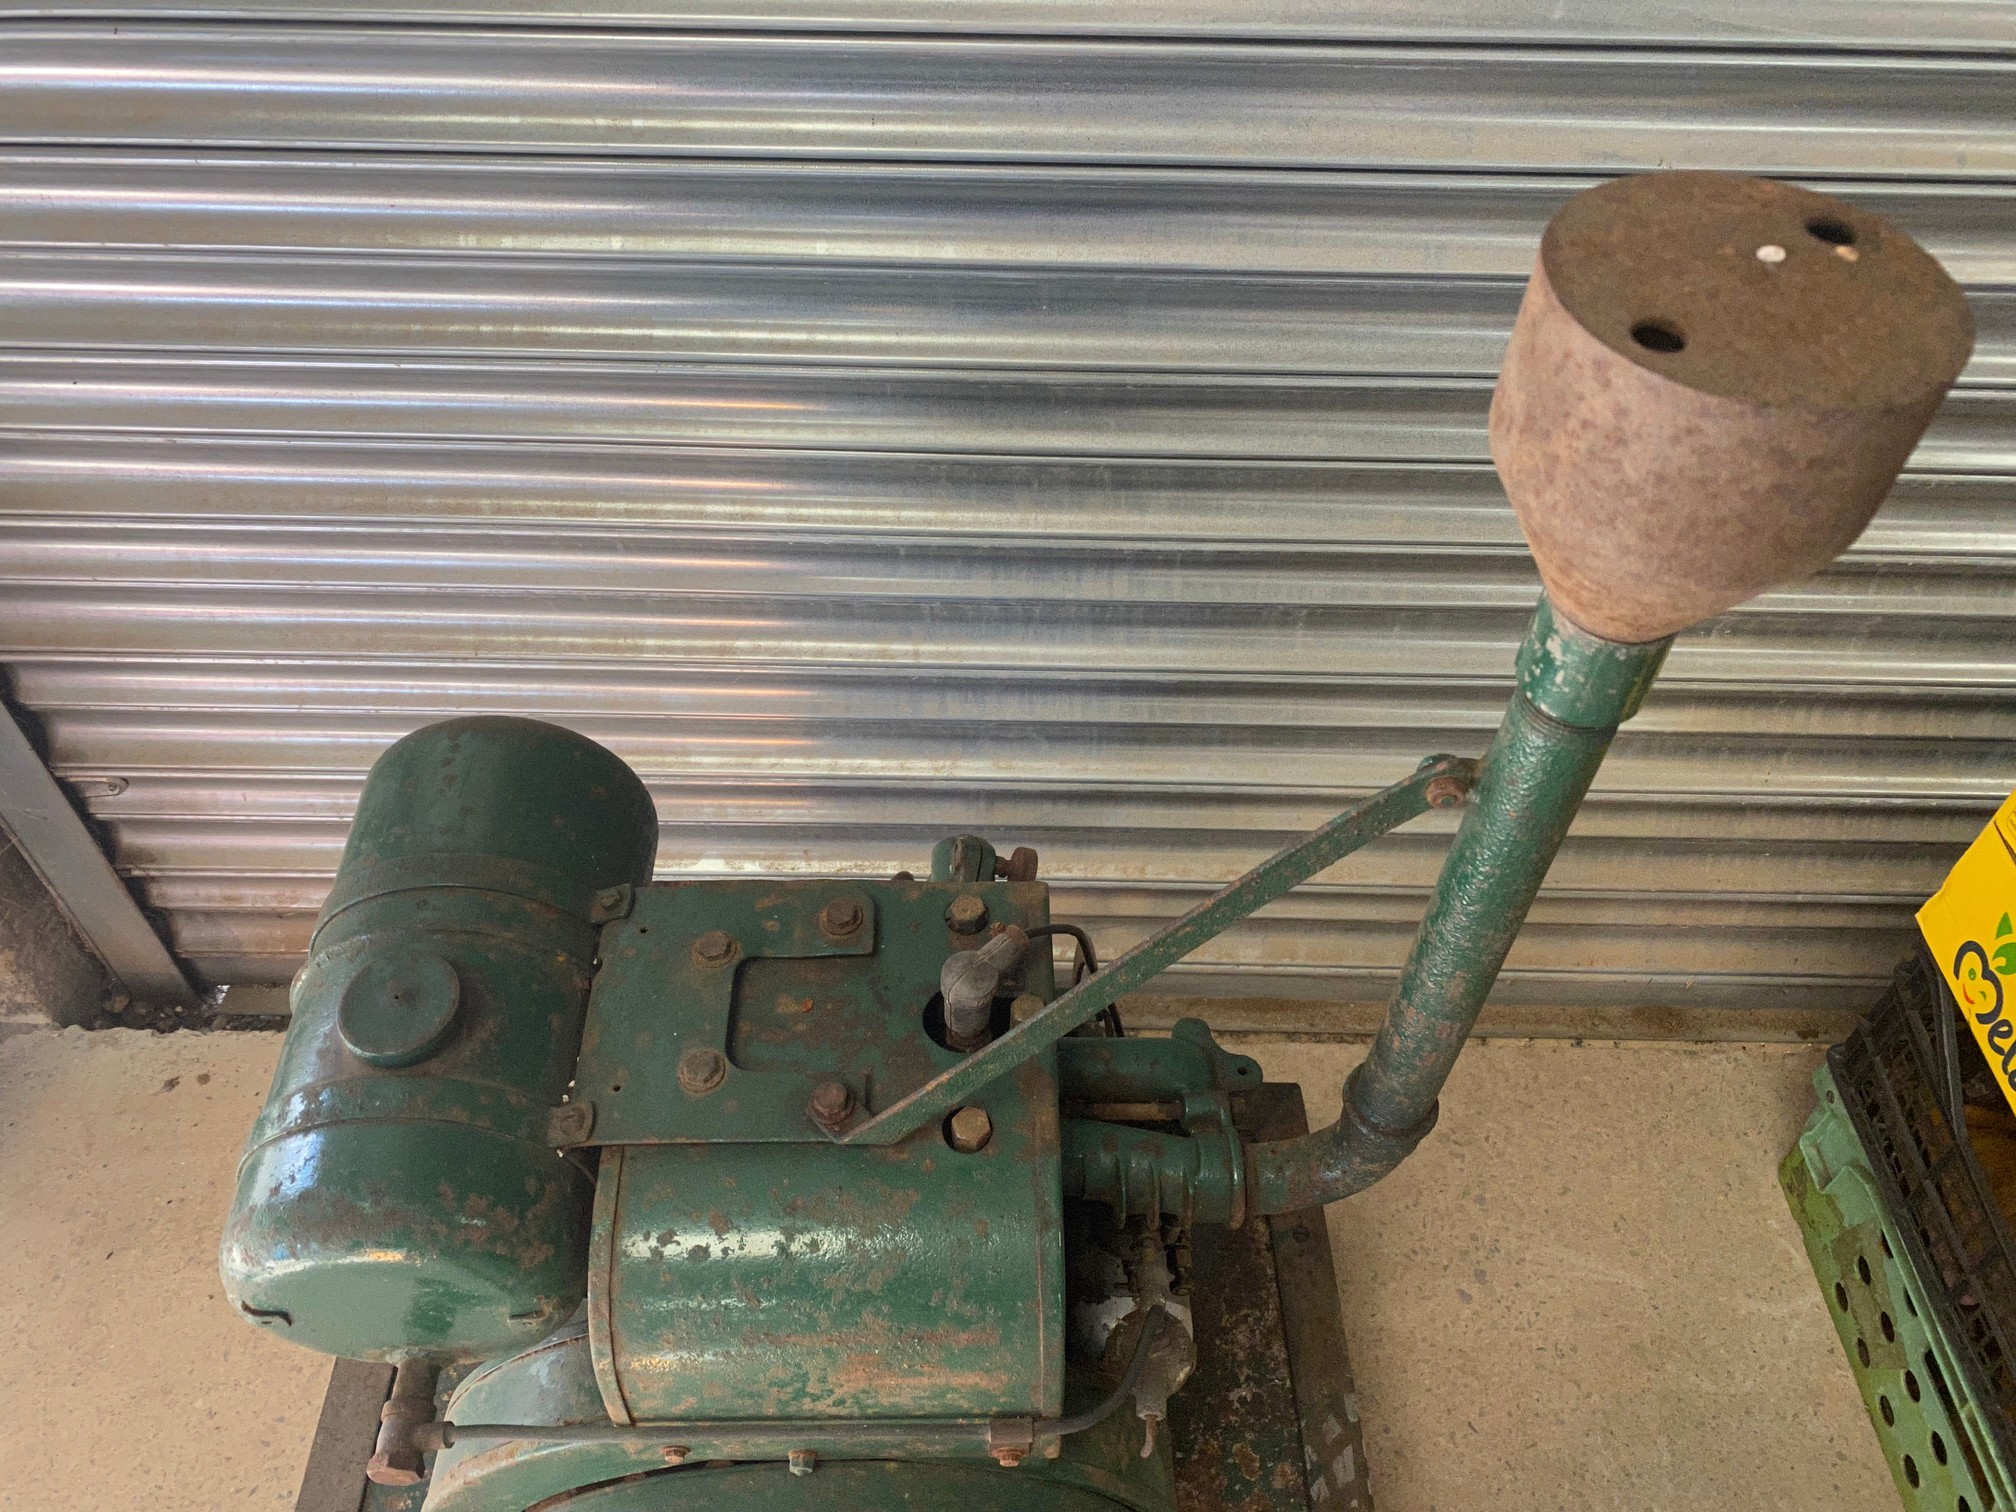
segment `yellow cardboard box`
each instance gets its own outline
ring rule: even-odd
[[[1953,992],[2005,1097],[2016,1111],[2016,924],[2016,794],[2011,794],[1954,867],[1940,889],[1916,914],[1920,930]]]

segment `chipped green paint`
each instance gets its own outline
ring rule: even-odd
[[[1635,712],[1666,654],[1668,642],[1626,646],[1590,635],[1559,619],[1543,596],[1532,618],[1518,657],[1518,687],[1488,753],[1385,1018],[1366,1061],[1346,1086],[1344,1115],[1330,1128],[1290,1141],[1253,1145],[1251,1156],[1255,1211],[1271,1213],[1321,1205],[1363,1189],[1393,1169],[1432,1128],[1439,1095],[1620,722]]]
[[[963,1056],[933,1041],[925,1026],[946,957],[987,937],[954,933],[945,916],[956,897],[979,897],[992,921],[1031,929],[1049,923],[1048,889],[1039,883],[838,882],[769,880],[662,883],[639,890],[629,916],[606,927],[576,1075],[576,1096],[595,1104],[595,1123],[583,1143],[792,1142],[826,1138],[806,1114],[811,1091],[821,1080],[839,1080],[869,1114],[891,1095],[959,1063]],[[694,1094],[681,1085],[678,1067],[695,1050],[718,1054],[725,1062],[718,1085]],[[1047,998],[1053,989],[1049,952],[1036,950],[1022,972],[1020,988]],[[837,939],[819,923],[833,904],[854,904],[861,923]],[[712,962],[700,942],[725,935],[726,959]]]
[[[248,1318],[303,1345],[350,1358],[482,1357],[538,1339],[572,1311],[583,1295],[590,1178],[545,1143],[545,1111],[563,1095],[572,1070],[594,959],[596,894],[646,879],[656,841],[655,815],[643,786],[611,753],[558,727],[518,719],[461,719],[431,726],[393,745],[371,771],[334,890],[293,991],[293,1014],[267,1103],[250,1136],[219,1258],[228,1297]],[[439,999],[411,1004],[436,1016],[387,1066],[369,1063],[345,1041],[341,1017],[345,996],[399,985],[375,965],[420,955],[439,962],[456,980],[455,1001],[444,1030]],[[373,1034],[389,1034],[400,1005],[374,1004]]]
[[[1545,595],[1540,598],[1516,656],[1515,675],[1518,690],[1535,708],[1561,723],[1582,728],[1613,728],[1635,715],[1662,667],[1672,640],[1638,644],[1613,642],[1586,631],[1556,612]]]
[[[1055,1414],[1063,1382],[1063,1252],[1055,1082],[1047,1056],[988,1088],[977,1101],[992,1117],[995,1134],[983,1150],[962,1155],[934,1127],[895,1147],[859,1151],[825,1144],[633,1145],[606,1149],[598,1189],[589,1281],[589,1325],[603,1401],[615,1422],[708,1418],[978,1417]]]
[[[1099,1201],[1119,1215],[1226,1224],[1243,1222],[1247,1205],[1243,1146],[1232,1119],[1231,1096],[1262,1085],[1258,1062],[1219,1048],[1203,1020],[1179,1020],[1168,1038],[1068,1039],[1059,1042],[1060,1076],[1067,1110],[1082,1110],[1092,1116],[1066,1118],[1063,1131],[1063,1175],[1065,1196]],[[1139,1127],[1097,1117],[1102,1107],[1166,1104],[1175,1116],[1160,1122],[1181,1128]]]
[[[808,1423],[802,1445],[819,1456],[819,1469],[810,1477],[792,1477],[769,1444],[756,1451],[733,1440],[731,1423],[717,1439],[650,1436],[570,1442],[462,1441],[436,1455],[426,1512],[517,1512],[580,1489],[635,1476],[644,1508],[689,1512],[710,1507],[756,1512],[772,1507],[875,1507],[883,1503],[858,1499],[862,1487],[892,1489],[903,1512],[964,1506],[1035,1512],[1167,1512],[1174,1505],[1173,1464],[1166,1443],[1143,1459],[1141,1423],[1123,1411],[1091,1431],[1063,1439],[1058,1459],[1032,1457],[1013,1469],[995,1466],[976,1442],[960,1464],[945,1451],[943,1434],[920,1435],[899,1422],[834,1420],[827,1430]],[[531,1349],[474,1370],[445,1405],[449,1420],[555,1424],[605,1424],[585,1326],[576,1324]],[[1072,1365],[1067,1385],[1067,1406],[1078,1411],[1112,1389],[1112,1375],[1098,1367]],[[758,1452],[769,1463],[709,1464]],[[573,1497],[566,1505],[602,1505],[599,1491]],[[666,1448],[684,1449],[680,1468],[668,1472]],[[958,1500],[940,1500],[949,1487],[958,1489]]]
[[[796,1477],[777,1464],[746,1464],[666,1473],[641,1483],[601,1488],[567,1502],[569,1512],[759,1512],[1012,1512],[1167,1512],[1170,1501],[1111,1494],[1091,1476],[1026,1465],[1014,1470],[962,1464],[892,1461],[826,1464],[809,1476]],[[1134,1488],[1124,1482],[1110,1489],[1123,1492]]]
[[[1372,840],[1426,811],[1437,786],[1451,787],[1458,796],[1469,787],[1476,763],[1459,757],[1440,755],[1426,758],[1411,775],[1369,797],[1268,858],[1176,920],[1162,927],[985,1047],[916,1086],[875,1115],[834,1136],[847,1143],[865,1145],[892,1143],[939,1119],[1023,1059],[1045,1051],[1200,946]]]

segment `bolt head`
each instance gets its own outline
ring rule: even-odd
[[[424,1462],[418,1449],[403,1449],[395,1451],[374,1454],[368,1464],[366,1472],[367,1478],[374,1484],[391,1487],[405,1487],[419,1483],[424,1477]]]
[[[815,1123],[829,1132],[834,1132],[844,1125],[854,1110],[855,1102],[852,1090],[840,1081],[829,1079],[820,1082],[815,1086],[808,1102],[807,1113]]]
[[[739,949],[737,942],[723,930],[712,930],[701,935],[695,942],[692,948],[693,958],[698,965],[709,968],[723,966],[735,959]]]
[[[574,1144],[586,1139],[592,1131],[595,1112],[593,1104],[586,1102],[571,1102],[554,1108],[549,1121],[549,1136],[555,1144]]]
[[[1042,1011],[1046,1004],[1040,996],[1032,993],[1024,993],[1015,997],[1010,1003],[1010,1017],[1011,1025],[1019,1025]]]
[[[1006,1447],[997,1447],[990,1452],[997,1463],[1005,1468],[1016,1468],[1025,1457],[1024,1451],[1018,1448]]]
[[[682,1464],[689,1458],[691,1451],[688,1446],[680,1445],[666,1445],[661,1448],[660,1453],[666,1463],[674,1465]]]
[[[987,922],[988,912],[985,900],[967,893],[955,899],[949,907],[946,915],[948,924],[954,932],[961,934],[974,934]]]
[[[677,1080],[684,1091],[691,1095],[703,1095],[719,1087],[725,1079],[728,1066],[727,1059],[720,1051],[705,1047],[693,1047],[682,1054],[677,1065]]]
[[[818,915],[818,926],[822,934],[831,940],[842,940],[858,934],[866,920],[866,913],[859,899],[847,896],[831,899]]]
[[[956,1110],[946,1122],[946,1135],[948,1143],[960,1153],[976,1153],[991,1141],[992,1129],[991,1119],[984,1109],[968,1106]]]
[[[1467,784],[1457,777],[1445,775],[1430,780],[1425,791],[1425,798],[1430,808],[1445,809],[1461,807],[1464,803],[1469,789]]]
[[[814,1473],[818,1460],[816,1451],[808,1449],[793,1449],[788,1452],[787,1462],[790,1473],[795,1476],[805,1476]]]

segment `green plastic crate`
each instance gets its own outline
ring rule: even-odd
[[[1798,1142],[1780,1166],[1780,1178],[1826,1303],[1905,1506],[1930,1512],[2016,1512],[2016,1479],[1993,1426],[1999,1410],[1969,1392],[1970,1367],[1949,1342],[1958,1332],[1941,1317],[1950,1307],[1946,1286],[1919,1273],[1911,1254],[1922,1247],[1885,1210],[1875,1166],[1848,1114],[1832,1069],[1824,1066],[1814,1074],[1817,1106]]]

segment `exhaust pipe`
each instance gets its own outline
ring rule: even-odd
[[[1252,1210],[1272,1214],[1335,1201],[1367,1187],[1394,1168],[1434,1126],[1439,1094],[1618,726],[1637,710],[1676,633],[1765,591],[1816,573],[1854,542],[1875,512],[1973,349],[1973,320],[1961,291],[1932,257],[1882,217],[1797,186],[1719,173],[1677,172],[1614,180],[1575,196],[1548,225],[1503,363],[1490,414],[1491,454],[1535,558],[1545,591],[1517,657],[1517,689],[1490,749],[1383,1024],[1331,1128],[1247,1150]]]

